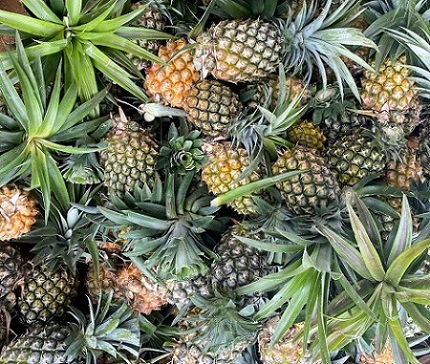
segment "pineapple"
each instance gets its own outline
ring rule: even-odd
[[[38,211],[35,198],[28,192],[14,185],[6,185],[0,188],[0,241],[7,241],[13,239],[17,239],[22,235],[30,231],[31,227],[35,222]]]
[[[373,134],[364,129],[360,129],[354,133],[344,135],[334,143],[331,147],[327,149],[326,154],[329,164],[333,169],[337,171],[339,181],[342,186],[346,185],[351,186],[355,184],[364,178],[372,174],[381,176],[388,161],[388,157],[380,143],[377,142]]]
[[[383,122],[388,122],[392,125],[402,127],[406,135],[409,135],[422,121],[420,117],[421,106],[418,100],[418,92],[414,81],[413,81],[410,69],[406,67],[406,56],[404,55],[394,61],[390,59],[385,60],[377,72],[373,72],[366,70],[361,80],[362,88],[361,96],[363,109],[372,111]]]
[[[160,2],[150,2],[145,0],[131,4],[131,10],[133,11],[141,8],[145,8],[145,11],[138,18],[133,21],[130,25],[134,27],[146,29],[151,29],[160,31],[164,31],[167,24],[168,14],[164,5]],[[148,39],[138,39],[133,41],[142,48],[154,54],[158,52],[160,45],[159,41]],[[130,58],[140,71],[150,67],[150,61],[132,54],[128,54],[129,59]]]
[[[79,282],[77,277],[65,268],[61,267],[54,271],[47,270],[47,266],[42,265],[33,267],[29,264],[24,271],[24,280],[21,285],[21,292],[18,298],[18,307],[21,320],[28,325],[40,324],[63,317],[67,309],[76,297]]]
[[[160,47],[158,54],[159,58],[168,63],[168,65],[162,65],[154,62],[147,70],[144,85],[145,89],[154,100],[156,102],[180,108],[184,107],[185,102],[192,85],[198,81],[200,76],[193,63],[192,51],[188,50],[180,51],[188,44],[183,38],[175,41],[169,40],[166,45]]]
[[[205,298],[197,295],[190,298],[195,306],[188,311],[185,316],[181,317],[178,324],[181,336],[180,340],[176,345],[173,352],[173,364],[210,363],[234,364],[245,348],[255,341],[258,327],[257,323],[247,316],[245,312],[238,312],[237,304],[230,298],[215,292],[214,296]]]
[[[202,181],[207,185],[210,192],[216,195],[222,194],[232,190],[239,186],[245,185],[260,178],[258,172],[254,171],[247,176],[241,178],[246,169],[250,163],[249,157],[247,151],[242,148],[233,149],[231,142],[221,142],[208,146],[208,161],[202,166],[201,177]],[[239,213],[247,215],[255,213],[255,206],[251,195],[244,195],[233,201],[228,205]]]
[[[215,248],[215,252],[219,257],[213,261],[209,274],[211,278],[212,284],[217,290],[228,293],[241,286],[248,284],[269,273],[270,269],[269,265],[266,259],[266,254],[256,249],[241,242],[236,236],[247,236],[242,226],[235,225],[224,233],[219,243]],[[259,237],[254,235],[250,238],[258,239]]]
[[[276,71],[279,64],[283,64],[287,71],[307,73],[312,73],[312,68],[316,65],[323,81],[327,80],[324,63],[328,64],[332,69],[339,83],[346,82],[358,98],[358,90],[341,57],[345,56],[350,58],[350,51],[344,46],[352,44],[357,46],[372,47],[377,47],[357,29],[347,28],[345,25],[354,20],[360,3],[355,0],[349,0],[329,17],[328,15],[333,1],[328,0],[318,17],[315,16],[316,6],[303,7],[298,16],[285,19],[276,19],[272,22],[266,21],[260,19],[226,20],[213,24],[207,31],[200,34],[196,37],[197,46],[195,56],[195,61],[198,69],[202,70],[204,76],[209,73],[217,79],[236,83],[243,82],[258,81],[263,78],[267,78]],[[354,61],[366,68],[371,68],[362,60],[354,56]],[[342,37],[336,36],[342,33]]]
[[[314,214],[319,209],[337,202],[340,194],[340,188],[335,173],[331,171],[326,161],[312,149],[300,146],[296,146],[286,151],[278,157],[272,168],[274,175],[296,170],[303,170],[303,173],[277,184],[277,188],[279,189],[287,207],[298,215],[303,214]]]
[[[107,144],[107,148],[100,152],[100,158],[101,164],[104,169],[104,183],[111,195],[122,195],[126,192],[132,190],[136,185],[141,186],[145,184],[152,185],[154,181],[155,169],[155,158],[157,157],[159,148],[151,134],[136,122],[128,119],[125,115],[121,108],[118,116],[114,117],[112,121],[112,129],[106,137]]]
[[[85,281],[89,295],[95,303],[101,291],[106,296],[112,289],[114,293],[113,300],[117,303],[126,303],[135,313],[148,315],[152,312],[161,310],[168,302],[167,297],[167,291],[161,286],[147,277],[131,262],[125,262],[114,269],[110,269],[103,264],[100,267],[98,275],[97,276],[93,265],[91,265],[87,274]]]
[[[292,143],[297,144],[317,150],[323,150],[326,139],[321,130],[318,126],[315,126],[311,121],[304,120],[293,125],[287,132],[287,139]]]
[[[57,323],[50,323],[46,325],[34,325],[7,345],[3,347],[0,356],[0,363],[9,364],[17,363],[24,364],[53,363],[60,364],[99,363],[98,359],[105,355],[128,362],[132,359],[137,359],[139,355],[140,336],[139,321],[127,306],[110,306],[110,297],[103,307],[100,303],[95,308],[90,304],[89,309],[89,317],[76,308],[70,307],[70,313],[77,322],[70,322],[66,325],[61,325]]]
[[[237,95],[230,88],[215,80],[202,80],[194,84],[187,96],[184,106],[184,110],[187,114],[188,121],[204,134],[211,137],[215,137],[224,136],[232,125],[234,118],[238,116],[242,109],[242,105]]]

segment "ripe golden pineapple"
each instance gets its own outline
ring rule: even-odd
[[[208,136],[215,137],[221,136],[227,133],[233,119],[239,114],[242,109],[242,105],[237,94],[233,92],[230,88],[215,80],[203,80],[194,84],[185,100],[184,109],[187,114],[188,121],[204,134]]]
[[[197,82],[200,76],[193,63],[193,55],[190,50],[177,54],[187,43],[183,38],[175,41],[169,40],[165,46],[161,46],[158,53],[159,58],[168,64],[167,66],[157,63],[153,63],[147,70],[144,85],[147,92],[151,95],[155,102],[166,104],[175,107],[182,108],[192,85]]]
[[[224,142],[211,145],[208,151],[209,156],[207,162],[202,166],[201,179],[207,185],[210,192],[216,195],[225,193],[237,187],[245,185],[251,182],[259,180],[259,176],[258,172],[254,171],[245,177],[238,180],[239,178],[249,165],[250,161],[247,151],[242,148],[233,149],[230,142]],[[250,195],[245,195],[233,201],[229,206],[242,214],[251,214],[255,213],[255,205]]]
[[[306,120],[293,124],[287,131],[287,138],[290,142],[314,149],[319,150],[323,150],[326,139],[319,126],[315,126],[312,122]]]
[[[5,241],[18,238],[22,235],[30,231],[32,225],[35,223],[38,212],[36,205],[36,201],[29,192],[25,191],[14,185],[6,185],[0,188],[0,241]]]
[[[277,184],[277,188],[279,189],[287,207],[297,214],[313,214],[319,209],[324,207],[337,200],[340,194],[340,188],[335,173],[331,171],[326,161],[312,149],[301,146],[296,146],[282,153],[273,165],[272,170],[274,175],[278,175],[287,172],[299,170],[304,170],[304,172]]]
[[[422,108],[418,100],[418,94],[415,83],[412,79],[411,70],[405,66],[406,62],[406,56],[403,56],[394,61],[388,58],[382,64],[377,73],[366,70],[361,80],[362,87],[361,96],[363,109],[372,111],[383,122],[389,122],[392,126],[401,126],[407,136],[421,123],[420,113]]]
[[[153,182],[155,171],[155,159],[158,154],[159,149],[151,134],[137,123],[128,119],[120,109],[120,116],[113,117],[112,124],[112,128],[106,137],[107,144],[107,148],[100,152],[100,156],[101,164],[104,169],[104,183],[107,187],[110,194],[116,195],[117,194],[122,195],[124,192],[132,190],[137,183],[140,186],[146,183],[151,186]]]

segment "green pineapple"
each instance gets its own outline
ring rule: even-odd
[[[238,116],[242,109],[242,105],[237,94],[233,92],[230,88],[215,80],[201,80],[193,85],[187,95],[185,103],[183,108],[187,115],[188,121],[204,134],[211,137],[215,137],[224,136],[232,125],[234,118]]]
[[[209,274],[212,284],[217,290],[228,293],[239,287],[250,283],[259,278],[264,276],[270,272],[270,267],[267,261],[266,254],[253,247],[246,245],[236,238],[236,235],[241,236],[247,236],[242,226],[235,225],[224,233],[219,243],[214,250],[219,257],[213,261]],[[259,237],[255,235],[250,238],[258,239]]]
[[[100,158],[101,164],[104,169],[104,183],[110,195],[122,195],[127,191],[131,191],[136,186],[143,186],[145,183],[151,186],[154,182],[155,172],[155,159],[158,154],[159,148],[151,134],[136,122],[128,119],[120,108],[118,116],[114,117],[112,121],[113,125],[111,130],[105,138],[107,143],[107,148],[100,152]]]
[[[18,283],[22,278],[23,274],[22,265],[22,259],[20,251],[16,246],[7,242],[0,242],[0,299],[7,307],[11,307],[15,306],[17,297],[16,296],[16,287]]]
[[[65,313],[76,297],[79,284],[79,264],[85,250],[91,245],[90,241],[96,231],[96,227],[84,217],[85,213],[72,206],[72,203],[88,207],[94,196],[95,191],[87,190],[78,185],[70,185],[69,192],[74,198],[63,201],[52,200],[51,207],[51,213],[46,221],[39,220],[32,230],[18,241],[32,245],[30,253],[32,253],[24,267],[23,278],[19,285],[20,291],[17,304],[21,320],[28,325],[41,324],[63,317]]]
[[[318,209],[328,206],[333,203],[337,204],[340,193],[340,188],[338,183],[336,174],[330,170],[328,163],[312,149],[300,146],[296,146],[286,151],[280,155],[272,167],[274,175],[296,170],[304,170],[301,174],[278,184],[277,187],[279,189],[287,207],[297,214],[315,214]]]

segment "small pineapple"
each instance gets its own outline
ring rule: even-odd
[[[233,92],[230,88],[215,80],[203,80],[194,84],[189,92],[184,105],[184,110],[187,114],[188,121],[204,134],[211,137],[224,136],[230,127],[234,118],[238,116],[242,109],[242,105],[237,94]]]
[[[323,150],[326,139],[319,126],[315,126],[312,122],[305,120],[292,125],[287,131],[287,139],[292,143],[297,144],[317,150]]]
[[[110,194],[117,194],[121,195],[128,191],[132,190],[136,184],[141,186],[144,184],[152,185],[154,180],[155,168],[155,158],[157,157],[159,148],[150,133],[136,122],[127,118],[120,108],[120,115],[113,118],[112,130],[106,135],[107,148],[101,151],[100,156],[101,164],[104,169],[104,183],[107,187]]]
[[[181,49],[185,47],[187,43],[183,38],[175,41],[169,40],[165,46],[161,46],[158,53],[159,58],[168,63],[168,65],[153,63],[147,70],[144,86],[147,91],[157,103],[161,103],[175,107],[182,108],[185,104],[186,97],[190,91],[192,85],[197,82],[200,76],[194,65],[192,52],[189,50],[181,52]]]
[[[340,194],[340,188],[338,183],[336,174],[331,171],[325,159],[312,149],[300,146],[296,146],[288,150],[281,154],[272,166],[272,170],[275,175],[298,170],[304,170],[302,173],[276,185],[279,189],[287,207],[297,214],[314,214],[316,210],[337,201]]]
[[[31,227],[35,222],[38,211],[35,198],[28,192],[14,185],[6,185],[0,188],[0,241],[5,241],[13,239],[17,239],[22,235],[30,231]]]
[[[326,156],[330,166],[337,171],[340,184],[351,186],[355,184],[364,178],[372,174],[379,175],[383,174],[388,158],[381,145],[369,131],[364,129],[360,129],[353,133],[344,135],[333,144],[326,152]]]
[[[251,182],[259,180],[259,174],[255,170],[245,177],[240,178],[250,163],[249,157],[247,151],[242,148],[233,149],[230,142],[224,142],[211,145],[208,149],[209,158],[202,168],[201,177],[202,181],[207,185],[210,192],[216,195],[225,193],[239,186],[245,185]],[[233,209],[242,214],[251,214],[255,213],[255,207],[251,195],[245,195],[233,201],[230,205]]]

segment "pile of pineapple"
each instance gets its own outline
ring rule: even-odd
[[[122,363],[223,364],[417,363],[430,352],[430,139],[430,2],[425,0],[48,0],[21,0],[23,14],[0,10],[0,33],[15,40],[0,56],[0,363]]]

